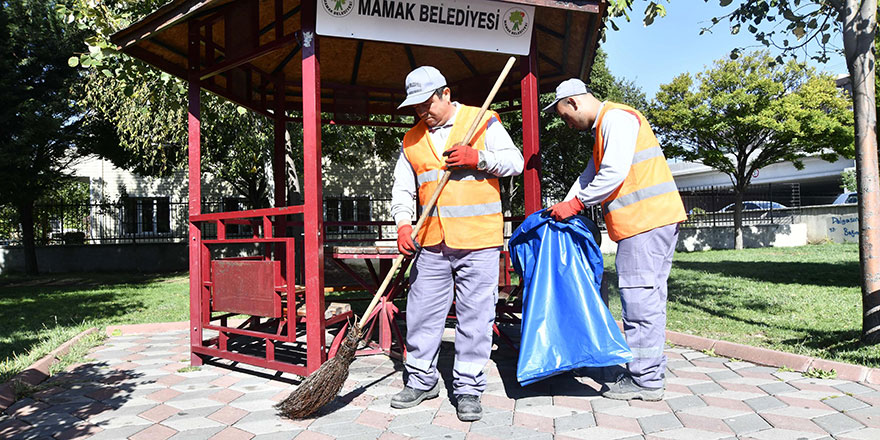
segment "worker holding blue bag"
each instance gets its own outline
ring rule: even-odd
[[[547,211],[555,220],[560,221],[570,218],[587,206],[601,204],[609,237],[617,243],[616,265],[623,312],[624,333],[634,359],[627,364],[627,373],[609,385],[603,396],[623,400],[638,399],[654,401],[662,399],[665,386],[666,357],[663,353],[665,342],[667,281],[678,236],[679,223],[687,219],[684,207],[659,143],[645,117],[638,111],[628,106],[608,101],[600,102],[580,79],[572,78],[561,83],[556,90],[556,99],[543,111],[559,114],[569,127],[581,131],[591,130],[595,139],[591,161],[570,190],[565,201],[552,206]]]
[[[522,325],[517,376],[518,382],[524,386],[563,372],[583,367],[602,367],[626,363],[632,360],[632,355],[613,317],[601,298],[600,289],[603,267],[602,255],[597,244],[598,230],[591,220],[577,215],[564,222],[558,222],[546,215],[544,211],[539,211],[526,218],[510,238],[509,247],[513,266],[522,277],[523,293]]]

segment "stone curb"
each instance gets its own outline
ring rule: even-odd
[[[135,334],[146,334],[159,333],[171,331],[180,331],[187,330],[189,326],[189,321],[181,321],[177,322],[171,322],[121,325],[115,325],[107,326],[105,332],[106,336],[115,336]],[[119,332],[116,334],[113,332]]]
[[[666,335],[668,341],[674,344],[702,351],[707,350],[713,350],[715,354],[726,357],[734,358],[758,364],[774,367],[785,367],[800,372],[805,372],[812,368],[826,370],[835,370],[838,379],[876,384],[880,384],[880,368],[870,368],[863,366],[832,361],[757,347],[706,338],[667,330]]]
[[[86,336],[91,334],[97,332],[97,328],[93,327],[83,331],[70,340],[53,350],[48,354],[35,362],[26,369],[5,383],[0,386],[0,411],[4,411],[15,402],[15,393],[13,383],[18,381],[34,387],[48,378],[51,366],[57,362],[59,358],[67,354],[73,346]]]

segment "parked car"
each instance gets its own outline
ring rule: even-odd
[[[766,201],[743,201],[743,210],[745,211],[779,209],[786,209],[787,207],[781,204],[776,202]],[[718,212],[734,212],[735,204],[731,203],[723,208]]]
[[[858,203],[858,193],[851,191],[847,191],[837,196],[837,197],[832,204],[834,205],[845,204],[853,204]]]

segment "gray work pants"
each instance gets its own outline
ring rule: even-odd
[[[616,263],[623,314],[624,334],[633,354],[633,360],[626,367],[637,384],[644,387],[655,388],[663,387],[667,357],[663,354],[665,343],[667,289],[667,281],[678,236],[679,224],[670,224],[619,241],[616,256]]]
[[[417,390],[429,390],[438,382],[437,359],[447,315],[454,297],[456,302],[455,355],[453,388],[455,395],[469,394],[480,395],[486,387],[486,377],[483,371],[491,352],[492,334],[498,290],[500,248],[473,250],[452,249],[442,244],[423,248],[416,258],[410,276],[410,287],[406,306],[407,350],[405,365],[407,374],[406,385]]]

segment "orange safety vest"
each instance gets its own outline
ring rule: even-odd
[[[448,247],[460,249],[479,249],[501,246],[503,242],[503,218],[498,177],[484,171],[474,170],[454,170],[448,182],[441,192],[435,207],[427,218],[418,233],[417,240],[422,246],[433,246],[445,241]],[[403,151],[414,170],[417,177],[419,203],[422,208],[427,204],[444,172],[445,157],[440,156],[432,143],[425,123],[421,121],[407,132],[403,141]],[[459,105],[455,121],[445,147],[446,150],[458,142],[464,142],[463,138],[480,109],[475,107]],[[485,150],[485,135],[489,120],[494,116],[501,123],[496,112],[486,112],[471,145],[478,150]]]
[[[606,102],[598,116],[593,153],[595,169],[599,170],[604,154],[604,140],[602,134],[602,125],[604,114],[613,109],[620,109],[630,112],[638,118],[640,126],[636,141],[635,152],[630,170],[623,182],[602,204],[605,222],[610,238],[616,242],[652,229],[686,220],[686,213],[676,185],[657,139],[644,116],[636,110],[626,105]]]

